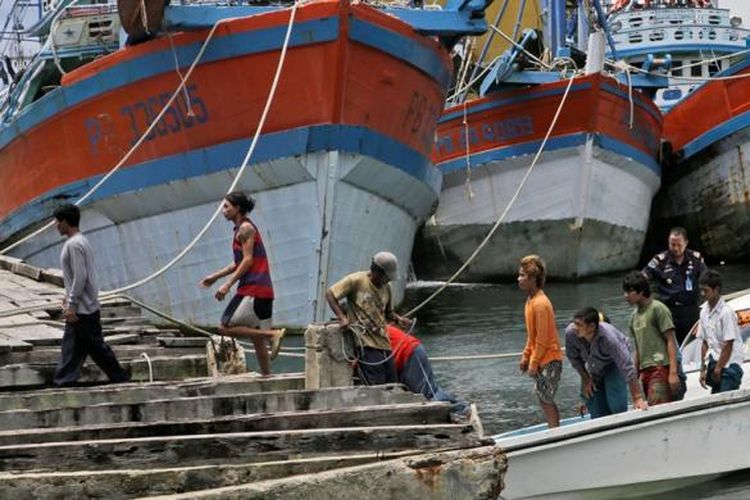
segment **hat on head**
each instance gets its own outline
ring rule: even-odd
[[[397,258],[391,252],[383,251],[374,255],[373,259],[373,263],[383,271],[387,275],[390,280],[394,280],[398,279],[397,269],[398,265]]]

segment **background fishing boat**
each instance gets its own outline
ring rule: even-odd
[[[444,278],[451,275],[469,256],[510,205],[496,235],[460,277],[467,281],[489,281],[516,274],[519,257],[531,252],[545,256],[550,277],[575,278],[629,268],[637,263],[646,233],[651,200],[660,186],[659,144],[662,122],[661,115],[649,97],[633,89],[633,85],[659,85],[642,79],[628,86],[593,69],[590,75],[575,81],[566,94],[567,79],[575,70],[575,64],[585,62],[585,54],[577,50],[578,43],[566,40],[566,2],[556,1],[551,3],[543,45],[534,31],[526,31],[521,42],[492,65],[480,89],[484,97],[471,99],[445,110],[439,123],[433,159],[445,177],[436,215],[426,223],[413,258],[419,278]],[[533,173],[511,207],[510,202],[549,129],[551,133]],[[546,65],[540,57],[549,52],[555,58]],[[553,117],[560,111],[559,122],[552,127]],[[577,32],[587,40],[588,29]]]
[[[725,7],[731,3],[714,1],[673,3],[665,1],[651,1],[651,9],[630,1],[610,15],[618,54],[624,57],[636,73],[643,71],[659,72],[669,77],[669,86],[656,92],[655,101],[665,113],[663,142],[665,166],[662,191],[655,197],[651,219],[651,236],[647,243],[648,253],[663,246],[664,235],[670,226],[680,225],[688,228],[692,247],[702,250],[713,259],[722,260],[742,259],[748,256],[746,232],[748,216],[744,173],[746,169],[743,148],[747,140],[746,123],[741,116],[747,111],[750,83],[743,75],[748,65],[748,30],[743,19]]]
[[[98,254],[102,287],[110,288],[134,282],[162,265],[185,247],[209,217],[242,164],[266,102],[290,20],[290,5],[225,7],[204,5],[165,7],[165,32],[152,37],[145,28],[159,22],[150,11],[139,37],[152,39],[93,60],[79,57],[79,67],[70,68],[74,58],[55,53],[56,43],[48,43],[16,83],[4,105],[0,130],[0,239],[6,246],[49,219],[55,206],[79,198],[132,148],[165,105],[208,37],[207,49],[183,91],[125,165],[83,204],[83,226]],[[327,287],[348,272],[368,267],[371,254],[386,248],[407,262],[417,225],[433,210],[442,178],[429,159],[436,122],[451,78],[450,46],[465,33],[483,33],[482,6],[449,6],[441,12],[412,9],[379,9],[346,1],[323,0],[302,5],[297,10],[277,91],[249,168],[239,187],[257,196],[257,207],[252,215],[266,243],[276,294],[274,317],[278,324],[299,325],[326,318],[324,294]],[[196,285],[204,275],[228,263],[231,228],[222,220],[211,227],[192,252],[166,274],[133,291],[139,298],[180,318],[204,324],[215,322],[222,306]],[[49,231],[15,248],[11,253],[41,267],[56,264],[61,239]],[[70,6],[58,4],[46,16],[52,31],[46,40],[56,40],[58,21],[70,17]],[[124,23],[140,23],[139,2],[134,2]],[[399,294],[404,282],[395,283]]]

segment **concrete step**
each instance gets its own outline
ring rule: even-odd
[[[80,408],[104,403],[121,404],[134,404],[152,400],[213,395],[227,395],[304,389],[304,375],[296,373],[274,375],[268,378],[262,378],[257,374],[247,374],[228,376],[217,378],[202,378],[176,382],[164,382],[117,384],[89,387],[46,389],[8,393],[0,393],[0,408],[6,411],[18,410],[39,411],[61,408]]]
[[[124,499],[156,494],[167,494],[231,486],[301,474],[307,474],[395,458],[421,454],[418,449],[392,453],[361,453],[254,463],[200,465],[188,467],[108,470],[40,473],[0,473],[0,490],[6,500],[46,499],[87,500],[91,498]]]
[[[167,437],[160,437],[0,446],[0,471],[51,470],[59,471],[98,470],[117,468],[148,468],[241,462],[255,462],[317,456],[323,454],[351,452],[379,452],[388,453],[408,449],[432,450],[445,447],[464,448],[482,445],[483,441],[468,426],[451,424],[439,425],[397,426],[231,433]]]
[[[40,387],[51,386],[56,363],[43,363],[41,364],[19,364],[0,367],[0,390]],[[207,376],[207,366],[206,359],[205,355],[171,356],[156,357],[151,358],[153,374],[153,380],[180,380],[188,378],[203,377]],[[126,360],[122,363],[125,368],[130,370],[132,379],[138,381],[149,381],[149,368],[145,359]],[[78,383],[85,384],[104,383],[108,381],[106,375],[94,364],[87,364],[82,368]]]
[[[196,347],[188,348],[169,348],[146,344],[117,343],[117,335],[106,338],[119,360],[139,358],[144,351],[150,358],[169,356],[196,355],[205,355],[205,345],[201,348]],[[53,364],[59,362],[61,350],[57,348],[36,348],[31,351],[0,353],[0,365],[21,364]],[[131,339],[137,340],[141,338],[136,335],[125,334]],[[89,357],[87,364],[93,364]],[[127,337],[121,340],[129,341]]]
[[[372,387],[340,388],[254,393],[155,400],[132,404],[106,403],[78,408],[59,408],[41,411],[24,410],[0,411],[0,429],[5,430],[111,424],[131,422],[152,422],[215,418],[233,415],[244,415],[277,412],[334,409],[351,407],[424,402],[424,396],[406,391],[400,387]]]
[[[494,499],[499,497],[504,487],[504,474],[507,469],[507,460],[498,446],[487,446],[469,450],[453,450],[440,453],[425,453],[417,456],[392,459],[385,462],[377,462],[314,473],[297,475],[284,478],[253,482],[241,485],[184,493],[176,495],[146,497],[142,500],[185,500],[189,499],[246,500],[280,500],[303,498],[309,500],[325,500],[334,498],[435,500],[478,499]]]
[[[0,446],[20,445],[24,444],[165,436],[224,433],[291,430],[299,429],[401,425],[444,424],[449,422],[450,403],[442,402],[413,403],[320,410],[280,412],[234,416],[211,419],[145,423],[139,422],[71,427],[0,431]]]

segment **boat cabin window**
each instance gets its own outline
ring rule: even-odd
[[[691,76],[695,77],[699,77],[702,76],[702,66],[701,61],[699,61],[695,60],[690,63],[692,64],[691,71]]]
[[[719,61],[712,61],[711,63],[710,61],[708,68],[709,72],[709,76],[713,76],[720,72],[721,72],[722,69]]]
[[[674,39],[676,40],[680,40],[684,39],[684,32],[681,30],[676,30],[674,33]]]
[[[709,24],[715,25],[719,25],[721,23],[721,19],[720,16],[716,15],[710,15],[708,19]]]
[[[678,100],[682,98],[682,90],[680,89],[668,89],[663,92],[663,99],[666,101],[671,101]]]
[[[630,26],[633,27],[640,27],[643,23],[643,19],[640,17],[632,17],[630,20]]]
[[[643,40],[643,38],[641,34],[631,34],[629,37],[629,43],[641,43]]]
[[[664,40],[664,33],[660,31],[657,31],[650,33],[649,38],[650,41],[660,41]]]

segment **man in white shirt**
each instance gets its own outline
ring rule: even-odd
[[[725,302],[721,297],[722,282],[718,272],[710,270],[703,273],[699,279],[700,290],[706,301],[700,308],[700,327],[696,336],[702,340],[702,359],[700,379],[701,386],[706,389],[710,387],[712,393],[716,393],[739,389],[743,374],[742,366],[744,359],[744,351],[742,338],[740,333],[736,314]],[[708,363],[705,357],[708,353]]]

